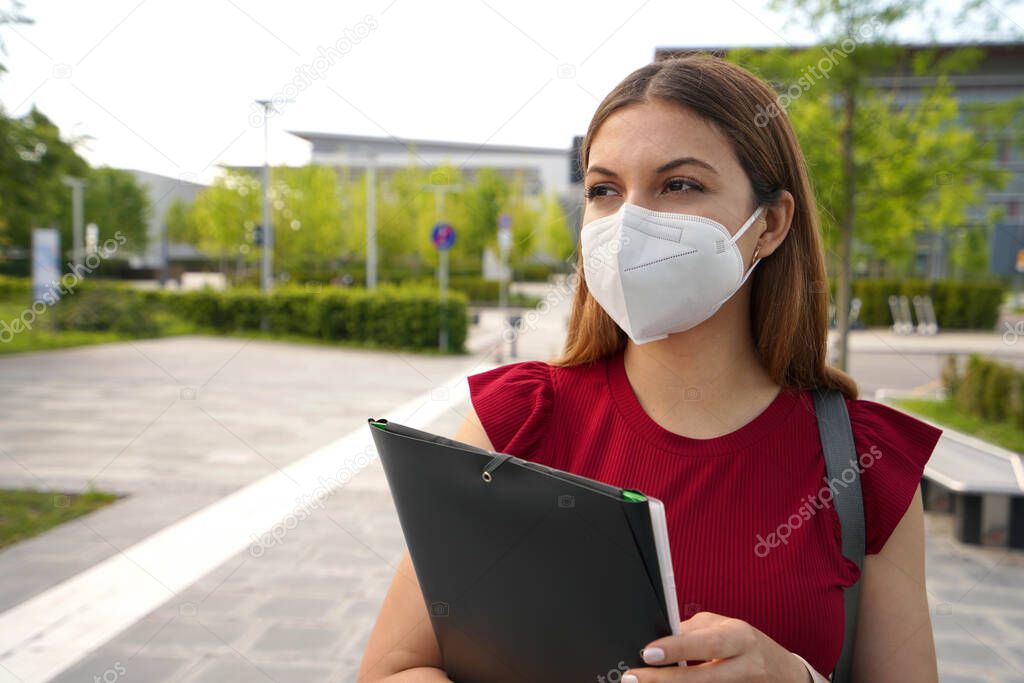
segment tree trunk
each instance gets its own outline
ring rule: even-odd
[[[840,235],[838,250],[840,269],[836,290],[836,340],[838,352],[836,366],[843,371],[848,371],[848,341],[852,270],[852,244],[854,221],[855,182],[854,171],[854,134],[855,95],[852,86],[848,86],[844,94],[843,126],[841,133],[841,148],[843,171],[844,209],[839,225]]]

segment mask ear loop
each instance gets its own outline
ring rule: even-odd
[[[753,253],[751,267],[747,269],[740,282],[739,286],[742,287],[745,282],[761,259],[757,257],[761,246],[757,244]],[[737,232],[733,239],[733,244],[740,237],[745,230],[749,227],[762,211],[763,206],[758,206],[756,210],[742,227]]]
[[[734,245],[743,234],[762,212],[763,206],[759,205],[740,228],[732,237],[730,241]]]

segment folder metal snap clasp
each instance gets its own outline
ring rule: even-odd
[[[512,456],[508,454],[498,453],[486,464],[481,475],[483,480],[488,483],[492,481],[493,477],[491,473]]]

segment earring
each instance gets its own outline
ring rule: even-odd
[[[755,250],[752,256],[751,263],[752,265],[756,260],[760,249],[760,245],[759,244],[755,246]]]

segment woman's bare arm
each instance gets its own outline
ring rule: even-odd
[[[919,488],[905,514],[879,554],[865,556],[853,668],[853,680],[877,683],[912,681],[919,683],[932,683],[938,680],[935,647],[925,584],[924,537],[924,518],[921,492]]]
[[[426,606],[408,551],[402,556],[382,605],[362,658],[358,676],[359,683],[382,682],[414,682],[449,681],[443,669],[443,662]],[[494,449],[471,405],[465,419],[453,439],[489,450]]]

